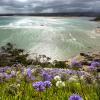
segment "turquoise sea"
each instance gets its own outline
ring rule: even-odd
[[[100,50],[100,33],[98,33],[95,31],[96,27],[100,26],[100,24],[99,22],[89,21],[90,18],[82,17],[20,17],[12,16],[14,17],[9,17],[3,16],[5,17],[0,17],[0,46],[4,45],[8,42],[10,42],[14,44],[16,44],[17,47],[22,48],[31,53],[44,54],[52,58],[53,59],[65,60],[66,59],[76,55],[80,52],[86,52],[96,50]]]

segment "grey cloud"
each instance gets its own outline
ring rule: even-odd
[[[39,13],[40,12],[70,12],[79,11],[77,12],[92,11],[99,12],[100,14],[100,0],[27,0],[27,2],[19,2],[19,0],[0,0],[0,13],[15,13],[19,12],[23,13],[27,12],[25,13],[30,12],[28,13],[37,12]]]

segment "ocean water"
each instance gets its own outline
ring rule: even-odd
[[[13,16],[15,17],[0,17],[0,46],[4,45],[8,42],[10,42],[17,45],[16,46],[16,47],[25,49],[26,51],[31,53],[31,54],[35,53],[40,54],[44,54],[52,58],[53,59],[65,60],[66,59],[76,55],[81,52],[85,52],[95,50],[100,50],[100,33],[96,33],[95,28],[96,30],[96,27],[100,26],[100,23],[91,21],[89,21],[89,18],[71,17],[56,17],[19,17]]]

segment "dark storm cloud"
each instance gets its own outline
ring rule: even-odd
[[[100,12],[100,0],[0,0],[0,13],[17,13],[22,12],[20,13],[31,12],[72,12],[77,11],[81,12],[90,11]]]

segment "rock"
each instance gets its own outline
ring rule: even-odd
[[[100,68],[97,68],[97,72],[100,72]]]
[[[86,56],[86,54],[84,53],[80,53],[80,56]]]
[[[94,61],[100,62],[100,59],[94,59]]]
[[[84,56],[78,55],[71,60],[73,60],[74,59],[79,62],[84,60],[86,58]]]
[[[86,60],[82,60],[84,61],[80,61],[82,65],[90,65],[90,62]]]

